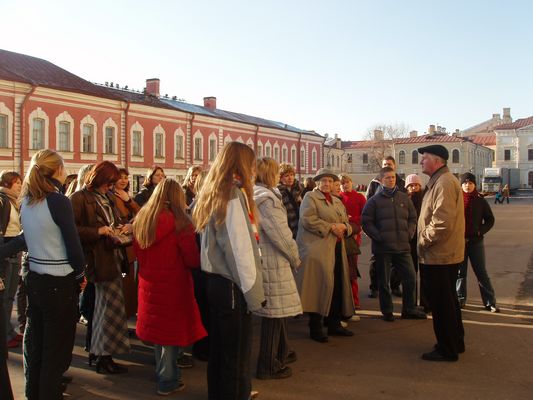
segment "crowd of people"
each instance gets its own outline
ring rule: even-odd
[[[297,181],[294,166],[266,157],[258,158],[249,146],[234,141],[223,146],[207,174],[198,165],[189,169],[183,185],[166,176],[161,166],[151,168],[137,196],[130,196],[129,172],[107,161],[85,167],[67,180],[63,160],[53,149],[36,152],[24,179],[13,170],[0,173],[0,399],[13,399],[6,362],[8,348],[23,345],[25,396],[30,400],[61,399],[71,378],[65,375],[71,362],[77,321],[86,322],[85,348],[89,364],[100,374],[128,373],[127,367],[114,361],[114,355],[129,353],[132,333],[154,350],[157,395],[168,395],[185,388],[179,366],[189,366],[186,355],[207,361],[208,399],[249,399],[257,396],[250,379],[280,379],[292,376],[291,364],[299,358],[288,337],[290,317],[308,314],[309,338],[319,343],[328,342],[330,336],[349,337],[353,335],[346,322],[357,320],[356,310],[360,308],[358,259],[363,231],[372,241],[370,297],[378,297],[383,321],[394,322],[392,294],[402,295],[402,319],[425,319],[431,311],[437,344],[421,358],[431,361],[456,361],[465,348],[461,309],[466,304],[466,270],[470,259],[485,307],[489,312],[498,312],[494,290],[485,267],[483,237],[495,223],[488,202],[477,192],[475,177],[468,172],[457,179],[447,169],[448,151],[440,144],[420,148],[422,172],[430,177],[424,190],[420,177],[414,174],[402,179],[397,173],[394,157],[384,158],[383,167],[369,185],[355,185],[348,174],[336,175],[324,167],[302,185]],[[255,373],[251,371],[252,314],[261,318],[259,353]],[[11,319],[14,299],[18,302],[18,332]],[[128,329],[128,319],[136,316],[135,332]]]

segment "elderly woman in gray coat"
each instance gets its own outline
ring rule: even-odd
[[[286,378],[292,375],[292,370],[286,364],[296,361],[296,353],[290,349],[287,333],[287,318],[301,314],[302,310],[299,296],[291,269],[296,270],[300,264],[298,250],[287,221],[287,214],[282,202],[281,194],[276,187],[279,180],[279,165],[274,159],[266,157],[257,160],[256,183],[254,187],[254,200],[258,209],[260,218],[259,225],[259,244],[262,255],[263,283],[266,300],[266,306],[254,313],[262,317],[260,348],[257,367],[257,379],[275,379]]]
[[[349,268],[345,249],[344,238],[351,235],[352,231],[345,208],[341,201],[331,194],[334,181],[340,179],[328,169],[320,169],[314,179],[317,183],[317,187],[313,191],[306,194],[301,206],[297,242],[302,260],[302,266],[296,277],[304,312],[309,312],[310,339],[323,343],[328,341],[328,337],[323,331],[323,317],[327,316],[328,335],[336,336],[352,336],[353,332],[341,326],[341,319],[354,316],[354,304],[350,281]]]

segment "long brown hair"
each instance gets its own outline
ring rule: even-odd
[[[26,197],[29,205],[35,204],[44,200],[48,194],[58,190],[51,180],[50,180],[57,171],[64,167],[63,158],[53,150],[47,149],[39,151],[33,155],[30,165],[23,182],[21,193],[21,198]]]
[[[146,204],[138,213],[133,224],[134,235],[140,247],[144,249],[152,245],[155,241],[157,225],[160,213],[165,209],[170,211],[174,216],[176,232],[179,232],[192,223],[185,212],[185,196],[183,191],[178,182],[171,178],[164,178],[156,187],[152,195]]]
[[[148,169],[144,180],[142,184],[142,186],[147,188],[151,188],[153,185],[152,179],[156,172],[160,170],[164,175],[164,171],[163,168],[157,165],[155,165],[151,167],[153,168]]]
[[[255,165],[255,152],[248,146],[239,142],[230,142],[225,145],[217,156],[210,170],[200,191],[197,195],[197,204],[193,211],[193,218],[198,232],[202,232],[212,216],[215,216],[217,225],[223,223],[226,216],[227,205],[236,179],[240,182],[241,189],[244,189],[251,211],[254,212],[254,208],[252,181],[252,170]]]

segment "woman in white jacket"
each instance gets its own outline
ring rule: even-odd
[[[274,159],[265,157],[258,160],[257,165],[256,185],[254,187],[254,200],[259,212],[259,244],[262,256],[263,286],[267,301],[265,307],[254,313],[262,317],[260,348],[257,367],[257,379],[275,379],[286,378],[292,375],[291,368],[285,364],[296,361],[296,353],[290,349],[287,334],[287,318],[303,313],[295,281],[291,269],[296,270],[300,264],[297,246],[287,222],[287,214],[281,199],[281,195],[276,187],[279,180],[279,165]]]

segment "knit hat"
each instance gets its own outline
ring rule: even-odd
[[[405,182],[405,188],[406,188],[411,184],[420,184],[418,185],[422,186],[422,184],[421,180],[417,174],[411,174],[407,176]]]
[[[471,173],[468,172],[463,174],[460,177],[460,183],[462,184],[466,182],[472,182],[475,186],[476,184],[476,180],[475,176]]]

